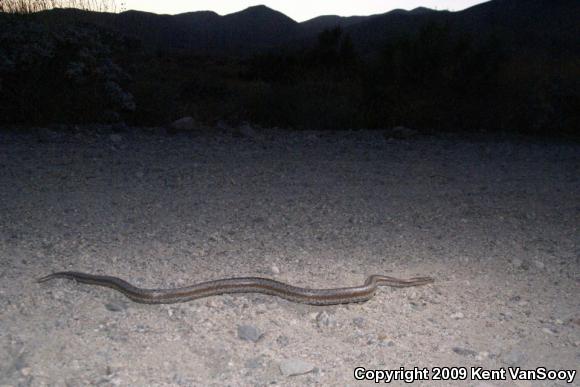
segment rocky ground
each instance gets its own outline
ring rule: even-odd
[[[417,381],[410,385],[531,386],[567,385],[564,381],[518,380],[475,380],[471,366],[485,370],[516,369],[580,370],[580,144],[530,141],[517,138],[392,135],[381,132],[288,132],[280,130],[227,129],[170,135],[159,129],[129,129],[117,133],[89,128],[68,132],[48,130],[0,133],[0,386],[152,385],[157,386],[374,385],[354,379],[355,367],[382,370],[425,368],[433,380],[439,367],[448,367],[439,376],[467,377],[462,381]],[[361,304],[320,307],[303,305],[264,295],[226,295],[174,305],[144,305],[131,302],[115,291],[59,279],[38,285],[34,279],[60,269],[115,275],[144,287],[175,287],[212,279],[236,276],[263,276],[306,287],[336,287],[362,284],[369,273],[404,277],[429,274],[437,280],[433,285],[404,289],[381,288],[372,300]]]

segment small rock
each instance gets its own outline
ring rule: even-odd
[[[280,274],[280,270],[276,265],[272,265],[271,270],[272,273],[276,275]]]
[[[238,131],[241,136],[254,139],[257,138],[257,134],[255,130],[248,124],[247,123],[238,128]]]
[[[353,319],[353,323],[356,327],[361,328],[363,328],[365,324],[365,319],[362,317],[357,317]]]
[[[513,318],[513,314],[508,310],[506,310],[502,312],[499,312],[499,318],[497,318],[501,321],[510,320]]]
[[[426,307],[426,303],[422,302],[420,302],[410,301],[409,303],[410,307],[414,310],[421,311],[425,309]]]
[[[452,350],[453,352],[462,356],[477,356],[478,354],[476,351],[460,347],[453,347]]]
[[[263,335],[256,327],[249,325],[238,325],[237,331],[238,335],[238,337],[242,340],[256,342],[260,340],[260,339]]]
[[[377,335],[376,335],[372,333],[367,333],[362,336],[362,339],[365,341],[366,345],[373,345],[378,343],[379,341]]]
[[[538,260],[534,261],[534,264],[537,269],[542,270],[545,268],[545,264],[541,261]]]
[[[176,130],[186,131],[190,131],[196,128],[196,124],[194,119],[192,117],[188,116],[177,120],[172,123],[171,122],[170,128]]]
[[[52,297],[57,300],[63,300],[61,299],[65,298],[64,292],[63,292],[59,290],[56,290],[52,291]]]
[[[208,308],[218,308],[219,306],[218,302],[217,300],[213,298],[209,298],[205,303]]]
[[[523,362],[526,358],[525,354],[515,349],[512,349],[511,351],[502,356],[503,361],[510,366],[521,366]]]
[[[287,336],[281,335],[276,339],[277,344],[281,347],[284,347],[288,345],[289,343],[289,339]]]
[[[32,370],[30,367],[25,367],[21,369],[20,368],[20,373],[24,376],[29,376],[31,374]]]
[[[282,374],[287,377],[301,375],[309,373],[314,370],[314,366],[307,362],[300,359],[288,359],[281,362],[279,367]]]
[[[391,340],[385,340],[383,341],[379,341],[379,344],[377,344],[381,347],[391,347],[395,346],[395,342]]]
[[[551,328],[545,327],[543,329],[542,327],[542,332],[547,333],[545,334],[553,335],[557,334],[557,331]]]
[[[450,318],[455,319],[462,319],[464,318],[464,314],[462,312],[459,312],[455,313],[451,315],[450,314]]]
[[[111,134],[109,137],[112,142],[117,144],[121,142],[122,142],[123,139],[121,135],[117,134]]]
[[[263,367],[263,364],[264,356],[260,356],[260,357],[253,358],[247,361],[246,360],[245,367],[251,369],[255,369]]]
[[[337,322],[334,316],[333,316],[329,314],[325,311],[318,313],[316,317],[316,322],[318,327],[321,328],[332,328],[337,326]]]
[[[315,142],[318,141],[319,138],[317,134],[315,133],[311,133],[307,135],[306,140],[307,141],[311,142]]]
[[[118,312],[126,310],[128,306],[127,305],[126,303],[122,302],[111,302],[106,304],[105,303],[105,308],[110,311],[114,312]]]

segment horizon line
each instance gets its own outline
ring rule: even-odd
[[[150,11],[135,9],[121,10],[117,12],[103,12],[106,13],[120,14],[130,12],[137,12],[146,13],[159,16],[176,16],[199,13],[212,13],[220,17],[224,17],[240,13],[249,10],[249,9],[263,7],[283,15],[295,22],[299,24],[303,23],[322,17],[337,17],[341,18],[362,17],[370,17],[388,14],[389,13],[398,11],[411,12],[420,9],[436,12],[445,12],[454,13],[461,12],[484,3],[490,2],[490,0],[459,10],[430,8],[428,7],[421,6],[410,9],[396,8],[390,10],[382,13],[376,13],[365,15],[358,14],[345,16],[334,14],[323,14],[302,21],[298,21],[280,11],[263,4],[251,6],[241,9],[241,10],[229,13],[221,14],[212,10],[201,10],[189,11],[171,14],[169,13],[158,13]],[[56,7],[52,9],[79,9],[70,7],[66,8]],[[90,12],[100,12],[98,11],[84,10]]]

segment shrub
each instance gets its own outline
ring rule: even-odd
[[[41,15],[22,16],[18,15],[7,19],[0,35],[0,102],[2,113],[0,120],[12,123],[42,124],[46,123],[63,122],[79,123],[101,121],[103,116],[114,117],[121,113],[135,110],[135,104],[131,95],[122,88],[132,79],[113,59],[115,53],[122,50],[124,42],[114,34],[92,25],[73,22],[65,24],[53,25],[44,21]]]

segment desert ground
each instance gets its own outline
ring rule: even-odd
[[[226,386],[375,385],[372,381],[355,380],[355,367],[371,370],[427,370],[429,380],[393,381],[389,385],[548,386],[579,385],[579,381],[517,379],[489,380],[472,370],[519,369],[580,372],[580,144],[493,135],[393,135],[389,131],[297,132],[275,129],[208,128],[198,132],[169,133],[161,128],[59,127],[0,131],[0,386]],[[383,274],[397,277],[432,276],[436,281],[428,286],[400,289],[382,287],[369,302],[331,306],[310,306],[260,294],[223,295],[172,305],[136,304],[114,290],[59,279],[39,284],[35,279],[63,269],[118,276],[142,288],[173,288],[219,278],[260,276],[304,287],[325,288],[361,285],[369,274]]]

